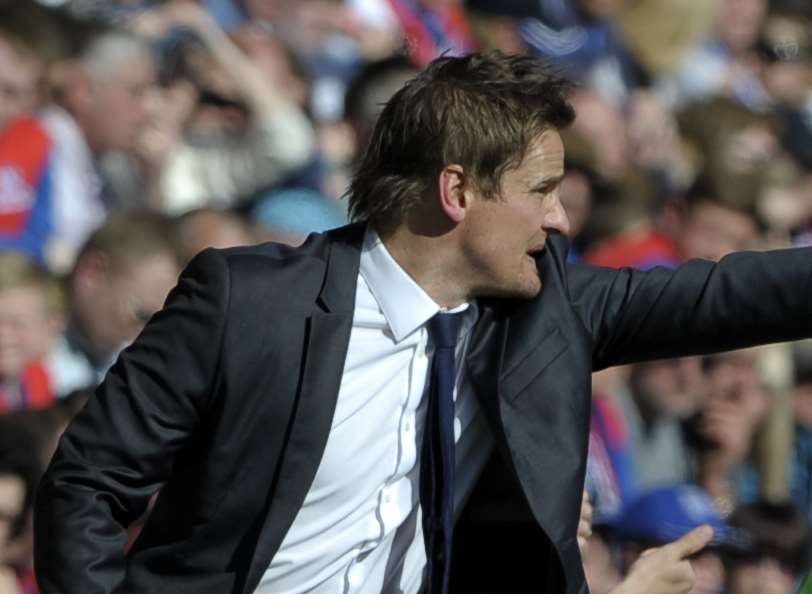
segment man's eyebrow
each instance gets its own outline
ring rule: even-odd
[[[544,190],[556,186],[561,183],[565,176],[566,175],[562,173],[562,174],[545,178],[536,183],[533,187],[533,191],[537,191]]]

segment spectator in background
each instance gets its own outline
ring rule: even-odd
[[[50,138],[33,116],[40,105],[47,59],[42,40],[48,28],[41,20],[46,17],[45,11],[37,10],[32,3],[23,2],[13,8],[0,5],[0,248],[24,251],[39,262],[44,263],[47,244],[52,225],[50,172],[49,168]]]
[[[634,561],[645,551],[654,547],[659,547],[678,539],[701,525],[710,525],[714,530],[714,535],[708,547],[692,557],[691,562],[697,580],[690,594],[719,594],[723,591],[725,580],[724,568],[720,554],[720,547],[726,544],[730,537],[730,530],[708,495],[700,487],[684,484],[677,484],[662,487],[645,493],[627,506],[614,525],[614,537],[621,543],[623,564],[626,571],[632,570]]]
[[[593,375],[593,383],[591,417],[585,486],[594,507],[595,523],[602,523],[608,518],[615,518],[624,504],[636,495],[637,481],[633,444],[630,439],[626,420],[623,416],[614,395],[620,390],[624,390],[629,366],[625,366],[602,371]]]
[[[344,116],[353,131],[357,156],[362,155],[369,141],[370,136],[380,113],[388,100],[409,80],[417,74],[417,70],[404,56],[396,56],[369,64],[360,71],[345,95]]]
[[[615,395],[627,424],[630,451],[633,463],[635,484],[637,489],[647,489],[689,480],[691,475],[688,460],[688,451],[680,423],[693,414],[702,401],[704,390],[699,357],[690,357],[638,363],[632,366],[628,390],[618,390]]]
[[[175,284],[179,268],[175,252],[174,231],[169,221],[158,214],[131,213],[112,213],[106,223],[94,232],[81,250],[69,278],[67,290],[71,315],[65,332],[49,359],[49,366],[57,393],[62,395],[77,389],[97,385],[121,349],[133,340],[153,313],[160,309],[169,290]]]
[[[254,235],[245,220],[237,214],[226,210],[206,209],[199,209],[185,213],[177,219],[177,230],[179,254],[181,262],[185,265],[198,253],[207,247],[224,248],[255,243]]]
[[[698,415],[689,425],[689,433],[696,451],[696,482],[703,486],[715,500],[718,508],[725,514],[730,514],[737,503],[755,501],[759,496],[761,485],[756,465],[752,460],[755,436],[768,411],[771,399],[756,368],[758,353],[756,348],[704,357],[702,366],[705,376],[705,397]]]
[[[110,29],[90,33],[77,57],[60,64],[61,75],[56,94],[58,103],[45,110],[42,120],[54,144],[53,167],[54,248],[48,259],[55,268],[62,271],[69,269],[79,249],[92,231],[102,223],[108,208],[118,206],[116,197],[101,175],[99,168],[102,157],[113,152],[135,154],[140,133],[150,118],[149,101],[154,84],[154,69],[150,47],[139,37],[121,30]]]
[[[290,92],[291,68],[285,48],[259,29],[247,27],[229,38],[203,9],[193,3],[175,1],[155,10],[134,24],[157,36],[171,35],[164,42],[172,44],[166,76],[170,85],[170,97],[175,104],[180,100],[185,107],[177,110],[170,103],[150,131],[148,143],[151,161],[160,172],[160,204],[163,211],[174,214],[203,207],[232,207],[288,176],[306,164],[313,156],[314,142],[312,126]]]
[[[685,54],[675,72],[661,81],[657,90],[669,105],[676,107],[717,96],[726,96],[751,109],[764,110],[769,106],[770,98],[758,75],[761,64],[761,57],[756,48],[761,35],[768,9],[768,0],[720,0],[714,30],[703,42]]]
[[[681,262],[697,258],[709,259],[715,261],[732,252],[756,247],[761,239],[761,219],[756,213],[757,188],[749,188],[750,201],[743,195],[726,198],[720,195],[719,184],[701,176],[681,199],[673,199],[663,207],[659,223],[653,213],[641,216],[642,223],[622,231],[592,245],[584,255],[584,259],[591,264],[614,267],[627,266],[643,269],[648,269],[657,266],[675,267]]]
[[[775,114],[782,123],[782,141],[788,149],[807,169],[812,168],[812,77],[812,16],[807,8],[805,13],[799,8],[772,11],[766,21],[761,41],[761,46],[766,58],[763,73],[764,83],[774,101]]]
[[[729,253],[753,248],[757,245],[761,228],[753,206],[730,200],[725,200],[719,196],[719,189],[701,178],[688,192],[682,204],[676,206],[680,211],[678,217],[678,227],[673,232],[677,251],[683,260],[701,258],[717,261]]]
[[[774,503],[759,501],[738,507],[729,518],[730,525],[739,530],[740,539],[737,547],[732,550],[728,558],[727,594],[792,594],[795,590],[796,582],[810,566],[810,553],[812,545],[812,525],[802,512],[790,503]]]
[[[692,485],[678,484],[664,487],[648,492],[626,505],[622,512],[598,522],[582,550],[586,578],[591,594],[686,594],[689,590],[693,594],[720,594],[724,579],[724,570],[719,555],[720,546],[729,539],[729,530],[707,495],[700,489]],[[582,507],[581,523],[589,520]],[[701,549],[700,543],[709,543],[708,548]]]
[[[10,252],[0,252],[0,413],[15,410],[47,407],[54,403],[54,391],[52,381],[43,363],[44,357],[52,349],[63,326],[63,303],[61,291],[56,280],[22,254]]]
[[[607,91],[634,85],[637,77],[636,67],[626,49],[614,22],[614,18],[623,6],[625,0],[541,0],[534,11],[520,16],[535,17],[526,19],[521,25],[522,36],[534,54],[545,58],[569,76],[578,80],[595,83]],[[513,7],[519,3],[510,3]]]

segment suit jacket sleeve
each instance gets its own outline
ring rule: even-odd
[[[595,369],[642,360],[698,354],[734,349],[771,342],[801,339],[812,335],[812,250],[804,248],[761,252],[745,252],[729,255],[717,263],[700,260],[688,262],[676,270],[659,268],[644,272],[628,269],[617,270],[577,265],[569,269],[569,288],[571,299],[593,340],[592,360]]]
[[[163,310],[154,316],[137,340],[123,352],[98,390],[65,433],[38,490],[35,512],[35,563],[38,581],[43,593],[68,593],[97,594],[114,592],[124,578],[126,527],[144,512],[149,499],[170,475],[174,457],[189,442],[199,419],[204,414],[216,384],[224,322],[229,300],[229,274],[225,258],[216,251],[206,250],[189,265],[170,294]]]

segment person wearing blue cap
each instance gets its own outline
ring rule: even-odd
[[[624,564],[627,568],[646,550],[676,541],[701,526],[710,526],[713,530],[713,537],[707,548],[696,554],[690,559],[697,579],[691,594],[718,594],[723,590],[725,574],[718,548],[730,542],[732,538],[731,530],[707,493],[696,485],[678,484],[658,488],[648,491],[629,503],[611,524],[611,531],[622,546]]]
[[[720,585],[718,560],[706,557],[708,552],[702,549],[710,542],[718,541],[727,532],[717,512],[707,507],[708,496],[692,487],[678,485],[643,497],[627,510],[635,516],[624,524],[635,533],[640,533],[642,528],[636,507],[674,508],[676,496],[688,505],[675,515],[682,517],[653,540],[648,535],[644,539],[651,547],[644,550],[637,548],[626,551],[626,567],[621,567],[614,550],[617,548],[612,532],[614,526],[623,525],[624,515],[596,518],[596,533],[592,534],[592,510],[585,493],[578,535],[587,581],[592,594],[676,594],[717,592]],[[673,540],[661,541],[656,539],[673,537]],[[621,569],[627,570],[624,576]],[[654,523],[648,522],[650,528]]]

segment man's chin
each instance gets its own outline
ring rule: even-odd
[[[477,297],[484,297],[506,299],[532,299],[536,297],[541,293],[542,284],[539,278],[534,282],[529,282],[514,286],[510,286],[495,287],[475,292]]]

